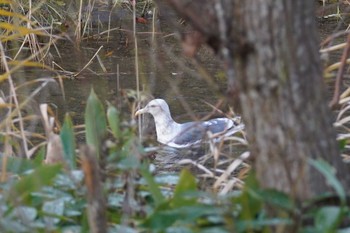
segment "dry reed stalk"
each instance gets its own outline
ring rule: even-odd
[[[85,179],[85,183],[87,190],[87,196],[88,202],[87,207],[89,224],[90,228],[90,232],[95,233],[103,233],[107,232],[106,202],[103,192],[103,188],[100,175],[100,170],[97,159],[96,153],[93,148],[88,146],[89,145],[85,145],[80,147],[80,152],[82,168],[84,172]]]
[[[336,121],[336,122],[340,121],[344,114],[349,110],[350,110],[350,104],[347,104],[344,108],[340,110],[337,116]]]
[[[343,99],[350,95],[350,87],[349,87],[340,95],[340,99]]]
[[[2,42],[0,40],[0,53],[3,65],[7,74],[8,74],[8,79],[10,90],[10,95],[8,96],[12,96],[11,100],[13,99],[15,106],[16,110],[17,108],[17,113],[20,120],[19,123],[21,136],[22,138],[24,152],[26,157],[29,158],[28,155],[28,145],[26,136],[24,132],[25,131],[24,126],[24,124],[22,118],[22,114],[20,110],[19,102],[17,96],[16,90],[15,89],[15,85],[10,74],[10,70],[6,59],[5,52]],[[9,111],[11,114],[12,109],[11,107]]]
[[[339,43],[341,44],[337,44],[333,46],[327,48],[321,49],[320,48],[320,53],[326,53],[335,51],[341,49],[345,48],[347,43]]]
[[[156,13],[156,9],[154,6],[153,10],[152,15],[153,13],[152,18],[152,36],[151,40],[152,46],[155,42],[155,36],[156,32],[155,28],[156,29],[155,25],[156,17],[155,18]]]
[[[240,188],[242,188],[244,184],[245,183],[241,180],[237,178],[231,178],[231,179],[227,181],[227,182],[219,193],[219,195],[225,195],[229,193],[233,188],[233,187],[238,186]]]
[[[81,31],[82,27],[81,23],[82,19],[82,14],[83,0],[80,0],[79,3],[78,19],[76,20],[78,21],[76,26],[75,35],[76,42],[79,46],[81,39]]]
[[[133,33],[135,52],[135,60],[134,58],[135,65],[135,69],[136,87],[137,103],[141,103],[140,102],[140,86],[139,67],[138,48],[138,44],[136,28],[136,0],[132,0],[131,5],[132,3],[133,21]],[[142,130],[141,123],[141,119],[139,116],[138,121],[138,130],[139,134],[138,135],[141,140],[142,137]],[[138,104],[137,108],[139,108],[139,104]]]
[[[99,52],[103,47],[104,46],[100,46],[100,47],[91,58],[81,70],[73,75],[73,77],[76,77],[83,71],[91,64],[93,59],[97,56]]]
[[[248,142],[245,137],[245,134],[242,130],[241,133],[242,133],[244,137],[242,138],[235,136],[231,136],[225,137],[225,139],[223,140],[228,141],[234,141],[241,145],[247,146],[248,144]]]
[[[7,62],[7,63],[12,65],[10,71],[0,75],[0,83],[4,80],[6,80],[11,74],[20,69],[24,67],[28,64],[37,64],[38,67],[39,65],[39,64],[35,63],[36,62],[31,63],[30,60],[34,59],[37,55],[38,57],[38,53],[33,53],[35,54],[32,54],[28,57],[26,59],[14,62],[15,61],[9,62]],[[44,45],[46,46],[41,47],[41,51],[45,50],[51,45],[49,44]],[[40,64],[40,66],[40,67],[45,68],[49,70],[51,70],[50,67]],[[57,40],[53,40],[53,42],[55,41]]]
[[[17,108],[11,111],[9,111],[9,113],[8,117],[11,119],[13,119],[17,114],[18,116],[18,111],[28,104],[28,102],[32,100],[36,94],[37,95],[47,84],[47,83],[52,81],[52,79],[47,79],[47,81],[44,81],[41,85],[31,92],[29,96],[22,102],[20,104],[18,110]],[[6,122],[1,122],[0,125],[0,129],[4,127],[5,124],[6,126]],[[19,122],[24,119],[26,118],[24,117],[20,117],[17,122]],[[11,106],[12,106],[12,102],[8,105]],[[16,87],[15,89],[16,91],[18,87]],[[13,122],[13,120],[10,121]]]
[[[64,153],[62,143],[62,141],[59,135],[53,132],[55,119],[53,117],[49,117],[48,114],[48,105],[46,104],[41,104],[40,106],[40,110],[42,117],[46,136],[47,144],[46,156],[44,162],[45,163],[47,164],[64,163]]]
[[[95,0],[93,0],[91,3],[91,0],[89,0],[88,5],[88,12],[87,10],[84,19],[85,17],[85,23],[83,28],[82,37],[84,37],[85,33],[86,35],[88,25],[91,21],[91,15],[94,8],[95,2]]]
[[[183,159],[179,161],[179,164],[182,165],[190,164],[205,172],[205,173],[209,175],[209,177],[215,177],[214,173],[212,172],[204,166],[198,163],[197,162],[190,159]]]
[[[335,70],[339,68],[341,66],[342,62],[337,62],[327,67],[324,71],[324,73],[330,73],[330,72]],[[350,64],[350,59],[346,59],[345,63],[348,64]]]
[[[37,35],[33,33],[30,33],[25,35],[24,39],[14,59],[18,56],[25,44],[28,42],[31,53],[32,54],[36,54],[35,59],[40,62],[43,61],[45,57],[41,49],[40,50],[40,45],[37,38]],[[31,31],[37,30],[42,31],[46,30],[44,29],[46,28],[33,28],[33,21],[32,23],[33,13],[36,11],[43,5],[45,1],[43,1],[39,2],[35,8],[33,8],[32,1],[33,0],[29,0],[28,3],[28,10],[26,14],[26,18],[27,18],[26,22],[26,27]],[[25,9],[22,8],[22,11],[25,12]],[[18,25],[20,25],[20,22],[17,22]],[[39,24],[37,20],[34,21]]]
[[[1,182],[5,182],[7,177],[7,166],[8,156],[9,158],[12,154],[12,146],[9,139],[10,136],[9,135],[11,131],[10,124],[11,126],[11,121],[9,117],[5,116],[4,122],[5,122],[6,126],[4,138],[4,153],[2,157],[2,166],[1,178]],[[0,103],[3,105],[7,104],[6,103],[5,101],[2,97]],[[9,113],[5,114],[8,115],[8,114]]]
[[[110,35],[111,26],[111,22],[112,14],[114,9],[117,4],[117,2],[116,0],[110,10],[108,18],[107,34],[107,38],[106,42],[109,43]]]
[[[105,67],[101,58],[99,57],[101,56],[96,55],[98,56],[96,56],[100,66],[102,70],[102,71],[106,73],[107,71],[106,67]]]
[[[340,63],[340,64],[336,78],[335,84],[335,88],[332,100],[331,101],[328,105],[332,108],[339,105],[340,91],[343,78],[347,61],[348,56],[349,58],[350,50],[350,35],[348,35],[346,45],[346,47],[344,48]]]
[[[214,190],[217,190],[222,183],[228,180],[229,176],[250,156],[250,153],[248,152],[244,152],[238,157],[240,158],[235,159],[226,170],[216,181],[213,186]]]

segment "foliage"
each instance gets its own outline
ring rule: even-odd
[[[106,124],[106,118],[102,103],[99,100],[96,95],[94,91],[92,90],[89,97],[86,108],[85,115],[85,119],[86,125],[85,123],[86,133],[86,143],[89,145],[94,146],[97,151],[98,156],[100,153],[101,141],[105,136],[107,132]]]
[[[101,137],[101,144],[110,141],[107,152],[101,152],[99,159],[107,158],[108,164],[106,168],[107,175],[102,183],[107,203],[106,211],[108,216],[109,232],[179,232],[272,232],[270,227],[285,229],[292,226],[298,218],[313,219],[312,223],[302,228],[300,232],[335,232],[340,223],[350,216],[350,211],[345,202],[344,191],[337,181],[330,166],[323,161],[310,161],[327,178],[332,186],[336,189],[341,201],[339,205],[329,205],[300,209],[286,194],[272,190],[261,190],[252,172],[246,179],[246,183],[243,190],[237,190],[225,195],[219,195],[198,189],[198,181],[189,170],[185,169],[181,172],[174,188],[169,192],[169,183],[160,180],[161,175],[154,177],[149,170],[149,161],[139,159],[143,152],[142,148],[138,143],[132,126],[122,127],[120,115],[115,107],[108,105],[107,115],[96,95],[91,91],[87,104],[86,112],[94,112],[93,117],[86,115],[86,122],[101,120],[109,123],[102,126],[109,130],[108,139]],[[83,180],[84,174],[76,164],[75,142],[72,138],[72,120],[67,116],[61,134],[62,142],[69,166],[64,169],[59,165],[43,165],[40,161],[45,153],[44,149],[39,151],[35,160],[25,160],[17,158],[9,158],[6,164],[7,170],[10,174],[6,181],[1,184],[2,189],[0,201],[1,213],[0,232],[45,232],[49,231],[72,232],[88,232],[86,189]],[[271,209],[275,213],[272,217],[267,214]],[[131,211],[125,212],[125,206],[129,206]],[[130,193],[128,186],[135,190]],[[348,228],[338,232],[347,232]]]

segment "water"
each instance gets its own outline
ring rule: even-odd
[[[103,101],[119,102],[124,90],[136,90],[135,53],[134,42],[132,38],[132,19],[130,14],[117,12],[111,27],[118,30],[112,31],[108,43],[104,33],[99,39],[89,39],[82,41],[80,49],[76,49],[72,43],[64,41],[58,43],[58,48],[61,57],[54,53],[56,62],[67,71],[77,72],[82,69],[98,49],[103,46],[99,53],[100,60],[107,71],[104,72],[97,58],[76,78],[71,80],[64,79],[64,89],[66,97],[66,105],[63,109],[73,113],[77,118],[81,118],[84,110],[84,104],[92,87]],[[155,43],[152,44],[152,24],[137,24],[138,39],[137,37],[138,47],[139,72],[141,88],[146,93],[155,97],[166,99],[170,106],[174,116],[179,116],[187,112],[182,105],[182,101],[188,104],[193,112],[202,113],[212,110],[204,101],[215,104],[219,97],[213,92],[206,82],[200,79],[197,71],[190,59],[182,58],[180,44],[172,33],[172,29],[168,28],[166,23],[158,20],[156,27]],[[208,48],[199,51],[199,59],[203,61],[202,65],[212,77],[223,73],[222,68]],[[107,10],[93,15],[101,19],[108,19]],[[226,79],[219,79],[219,85],[224,91]],[[99,31],[104,31],[100,26]],[[59,97],[52,101],[58,101]]]
[[[74,124],[84,124],[83,120],[86,101],[92,87],[103,103],[110,102],[117,106],[123,113],[124,117],[129,119],[133,117],[130,107],[125,100],[132,100],[125,96],[136,89],[135,48],[132,33],[132,14],[126,9],[114,9],[111,15],[111,28],[110,37],[107,42],[107,28],[109,17],[109,12],[104,6],[93,13],[92,36],[83,39],[79,47],[67,39],[56,42],[57,50],[51,50],[54,57],[54,61],[66,71],[77,73],[83,68],[99,49],[98,57],[94,58],[89,66],[76,77],[72,79],[66,72],[59,72],[63,81],[63,93],[58,81],[50,84],[35,97],[37,103],[49,103],[56,110],[58,119],[61,123],[65,113],[69,112],[73,118]],[[177,121],[181,122],[201,117],[213,110],[206,102],[215,105],[225,91],[226,82],[222,66],[209,48],[204,47],[198,52],[196,60],[184,57],[182,53],[181,44],[171,25],[176,21],[176,17],[172,15],[157,17],[155,24],[155,34],[151,33],[153,29],[151,19],[145,24],[137,24],[137,33],[140,86],[145,96],[165,99],[169,103],[172,114]],[[44,78],[51,77],[57,78],[57,73],[39,71],[34,69],[24,69],[16,75],[29,80],[40,77]],[[322,40],[333,31],[340,22],[334,20],[318,22]],[[217,83],[220,93],[214,92],[212,86],[202,79],[203,74],[202,69]],[[339,58],[339,53],[333,53],[330,58],[332,62]],[[33,84],[29,89],[23,92],[23,98],[27,98],[25,92],[33,90],[37,87]],[[155,133],[152,126],[146,133],[154,136]],[[149,118],[145,125],[153,125]],[[188,30],[186,26],[181,26],[181,30]],[[222,106],[222,110],[227,111],[227,106]],[[6,91],[6,85],[2,84],[2,89]]]

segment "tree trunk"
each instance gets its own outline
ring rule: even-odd
[[[335,134],[331,120],[331,113],[327,106],[326,97],[318,51],[318,42],[314,17],[313,1],[297,0],[205,0],[201,1],[167,0],[168,3],[202,35],[204,41],[217,51],[223,60],[226,68],[229,81],[230,90],[239,90],[238,94],[250,144],[250,150],[254,158],[253,164],[262,187],[271,188],[290,193],[296,200],[302,200],[329,189],[323,177],[309,166],[308,162],[309,158],[323,158],[337,168],[338,172],[342,171],[342,177],[338,176],[344,185],[350,183],[349,167],[342,162],[339,153]]]

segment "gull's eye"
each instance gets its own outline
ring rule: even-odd
[[[151,108],[155,108],[157,106],[155,105],[150,105],[149,107]]]

